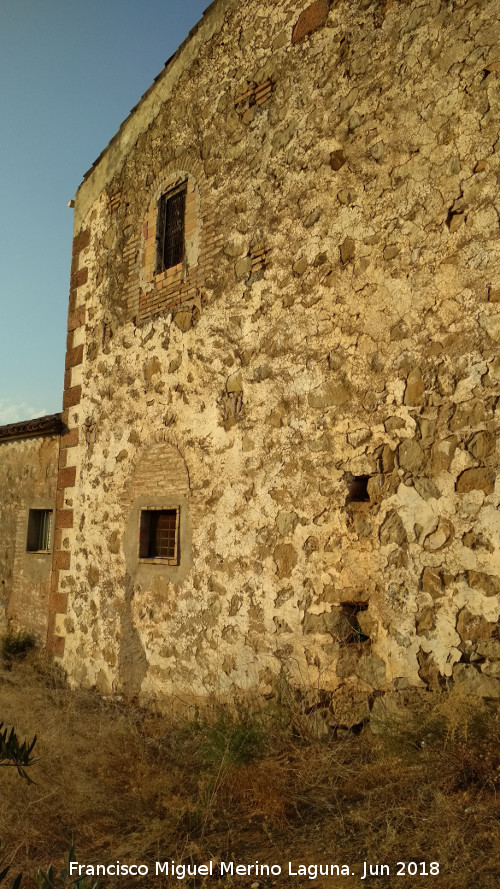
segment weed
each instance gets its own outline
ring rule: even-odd
[[[27,656],[36,646],[36,637],[31,633],[23,631],[15,633],[8,633],[2,636],[0,640],[0,651],[3,659],[8,661],[17,660],[21,660]]]
[[[74,848],[72,847],[69,853],[67,863],[58,873],[51,864],[46,871],[38,867],[35,877],[35,883],[36,889],[69,889],[74,886],[74,889],[100,889],[101,885],[100,880],[94,881],[85,877],[73,878],[71,875],[71,870],[70,866],[72,861],[76,861],[74,854]]]
[[[247,714],[236,716],[225,710],[221,710],[215,723],[204,728],[201,750],[204,760],[217,768],[223,764],[228,765],[240,765],[247,764],[257,757],[262,751],[263,743],[262,733],[256,721]]]
[[[330,699],[319,690],[284,688],[267,704],[203,711],[190,721],[103,700],[99,694],[67,688],[27,659],[12,666],[6,682],[0,682],[0,713],[30,738],[37,731],[40,756],[34,787],[18,780],[14,769],[3,769],[0,799],[0,821],[3,837],[15,855],[16,872],[33,873],[37,864],[42,868],[37,889],[63,889],[65,876],[47,865],[61,859],[74,841],[82,859],[145,861],[154,871],[154,862],[167,852],[177,861],[205,862],[219,854],[242,860],[266,860],[270,850],[294,850],[296,861],[322,856],[327,847],[347,861],[440,861],[440,889],[471,889],[469,877],[481,868],[477,883],[483,889],[497,889],[494,871],[495,820],[498,808],[498,721],[492,706],[460,700],[456,696],[409,692],[375,699],[371,716],[378,716],[377,735],[366,725],[361,734],[316,741],[296,731],[305,705],[325,707]],[[106,889],[120,889],[122,882],[106,876]],[[148,879],[136,878],[135,889],[151,889]],[[401,889],[414,889],[412,884],[401,877]],[[277,880],[275,889],[283,889],[288,883]],[[92,889],[83,882],[79,889]]]
[[[25,770],[37,761],[31,755],[37,739],[35,735],[31,742],[20,742],[14,728],[9,732],[7,728],[3,728],[4,723],[0,722],[0,766],[12,766],[16,768],[19,775],[25,779],[28,783],[34,783]]]
[[[5,849],[0,848],[0,884],[5,882],[7,878],[10,868],[9,866],[3,867]],[[19,889],[21,882],[22,878],[22,874],[19,874],[15,879],[12,885],[11,889]]]

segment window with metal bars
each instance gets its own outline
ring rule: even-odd
[[[180,508],[166,510],[156,509],[142,510],[140,516],[139,559],[160,559],[171,565],[179,565],[179,530]]]
[[[26,549],[29,552],[49,552],[51,543],[52,517],[52,510],[38,509],[29,509]]]
[[[185,214],[187,183],[183,184],[165,193],[160,199],[158,207],[157,228],[157,274],[181,263],[184,257],[185,237]]]

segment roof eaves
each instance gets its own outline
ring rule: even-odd
[[[49,415],[15,423],[0,426],[0,441],[4,441],[36,437],[41,436],[60,435],[65,429],[61,413]]]

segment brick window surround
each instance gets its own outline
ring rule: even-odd
[[[155,191],[155,195],[149,206],[143,226],[143,241],[138,320],[143,321],[195,298],[199,282],[198,268],[200,248],[199,193],[194,178],[188,173],[179,173],[161,182]]]

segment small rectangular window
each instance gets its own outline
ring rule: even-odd
[[[26,550],[29,552],[49,552],[51,543],[52,517],[52,510],[38,509],[29,509]]]
[[[157,274],[175,266],[183,260],[184,256],[185,230],[185,212],[187,184],[185,183],[175,189],[164,194],[160,199],[158,208],[157,231]]]
[[[179,508],[164,510],[158,509],[141,511],[140,522],[139,558],[161,560],[171,565],[179,565],[179,524],[180,512]]]

